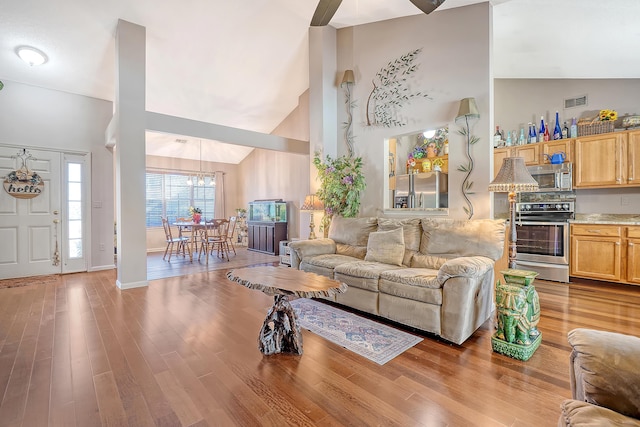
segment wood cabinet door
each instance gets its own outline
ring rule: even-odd
[[[572,150],[573,143],[573,139],[563,139],[561,140],[549,141],[542,144],[541,164],[549,164],[550,160],[546,156],[551,157],[553,154],[561,152],[565,154],[565,162],[573,162],[573,148]]]
[[[529,145],[517,146],[515,149],[515,155],[518,157],[523,157],[526,165],[528,166],[537,165],[541,163],[540,156],[540,144],[527,144]]]
[[[640,185],[640,131],[633,131],[628,133],[627,137],[628,141],[627,143],[628,147],[627,162],[627,184],[636,186]]]
[[[502,167],[503,161],[505,158],[510,157],[511,149],[510,147],[506,147],[508,148],[504,148],[494,149],[494,179],[498,173],[501,167]]]
[[[592,236],[572,235],[571,240],[571,252],[570,275],[572,276],[618,282],[622,280],[621,274],[622,270],[621,246],[622,240],[620,237],[606,237]]]
[[[640,284],[640,239],[629,239],[627,242],[627,273],[626,282],[634,284]]]
[[[623,174],[623,167],[626,162],[626,134],[619,134],[611,133],[596,136],[580,137],[575,140],[574,184],[576,188],[603,187],[610,187],[620,185],[624,183],[622,175],[626,176],[626,169]]]

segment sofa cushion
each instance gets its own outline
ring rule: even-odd
[[[419,268],[406,268],[397,270],[388,270],[381,273],[379,285],[380,292],[417,301],[438,305],[442,305],[442,286],[437,277],[438,271],[429,269]]]
[[[403,267],[374,262],[364,261],[357,261],[341,264],[336,266],[334,271],[336,280],[340,280],[348,285],[377,292],[380,275],[383,271],[394,269],[400,269]]]
[[[345,256],[353,257],[361,260],[365,259],[367,251],[367,246],[356,246],[348,245],[340,243],[336,243],[336,253]]]
[[[423,234],[420,247],[420,253],[439,256],[485,256],[495,261],[501,258],[504,249],[505,227],[505,220],[480,219],[476,220],[430,219],[422,219]]]
[[[403,261],[405,248],[403,232],[403,228],[398,228],[391,230],[374,232],[370,233],[366,252],[365,261],[378,262],[388,264],[401,266]]]
[[[310,265],[327,268],[334,268],[339,265],[343,264],[348,263],[359,261],[359,259],[357,258],[347,256],[338,254],[326,254],[324,255],[319,255],[305,258],[303,263]]]
[[[410,267],[415,268],[439,269],[449,258],[447,258],[431,255],[425,255],[419,252],[412,255],[410,263]]]
[[[405,250],[402,264],[408,267],[414,254],[420,249],[420,241],[422,234],[422,226],[421,228],[420,218],[400,219],[378,218],[378,231],[387,231],[399,228],[403,228],[403,233]]]
[[[354,246],[367,246],[368,237],[370,233],[376,231],[377,227],[377,218],[373,217],[369,218],[346,218],[339,216],[334,216],[331,221],[328,237],[338,243]]]
[[[576,400],[565,400],[561,405],[561,413],[558,425],[563,426],[617,426],[640,427],[640,420],[628,417],[604,407],[599,406],[585,402]]]

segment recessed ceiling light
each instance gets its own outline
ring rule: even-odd
[[[19,46],[16,50],[17,55],[24,61],[30,65],[33,66],[41,65],[47,62],[48,58],[43,52],[33,47],[27,46]]]

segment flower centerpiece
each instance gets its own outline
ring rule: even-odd
[[[202,210],[201,209],[196,207],[190,206],[189,208],[189,212],[191,216],[194,223],[199,224],[201,221]]]
[[[331,219],[335,215],[340,215],[344,217],[356,217],[359,212],[361,192],[366,188],[364,176],[362,172],[362,159],[358,157],[352,157],[342,156],[334,159],[327,155],[324,161],[320,158],[320,154],[316,152],[313,162],[318,171],[318,179],[322,182],[316,194],[324,204],[325,214],[322,221],[323,230],[326,236]]]
[[[599,120],[602,121],[616,121],[618,116],[616,111],[615,110],[603,109],[605,110],[600,110],[599,115]]]
[[[444,127],[433,131],[433,135],[427,136],[423,133],[419,134],[417,138],[417,144],[408,155],[407,164],[407,171],[412,170],[421,159],[429,158],[430,159],[444,154],[444,146],[448,138],[448,127]]]

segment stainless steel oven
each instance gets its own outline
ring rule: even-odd
[[[518,268],[539,272],[538,278],[548,280],[569,283],[570,244],[569,237],[569,219],[574,217],[575,207],[575,193],[564,193],[521,193],[521,201],[516,204],[516,213],[517,249],[516,264]]]

